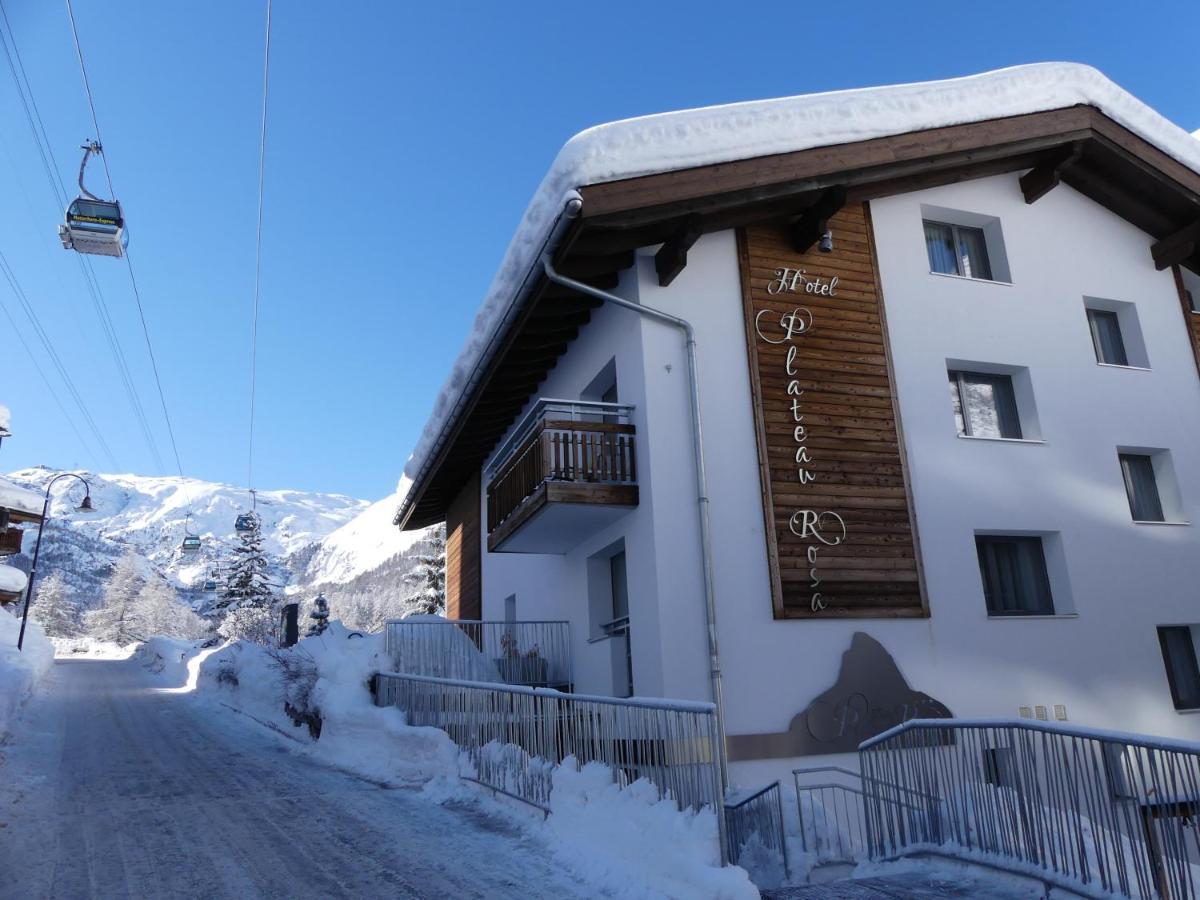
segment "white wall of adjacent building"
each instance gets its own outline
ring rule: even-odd
[[[1171,273],[1154,270],[1148,236],[1065,185],[1027,206],[1013,174],[895,196],[870,203],[930,613],[930,619],[773,620],[736,240],[732,231],[706,235],[689,252],[689,264],[668,288],[659,288],[651,254],[640,255],[617,289],[621,295],[691,320],[697,333],[728,730],[732,734],[778,732],[833,683],[853,632],[865,631],[889,650],[911,687],[937,698],[959,716],[1016,716],[1020,706],[1064,706],[1072,723],[1193,738],[1200,737],[1200,718],[1173,710],[1155,625],[1200,623],[1200,525],[1133,523],[1116,454],[1118,447],[1168,449],[1182,503],[1178,518],[1191,523],[1200,508],[1200,379]],[[708,699],[709,689],[686,359],[679,331],[610,305],[598,310],[538,391],[541,396],[577,399],[611,358],[615,359],[620,402],[634,404],[641,498],[639,506],[564,556],[488,553],[483,542],[483,617],[503,619],[505,598],[516,594],[518,619],[568,618],[573,626],[576,690],[609,694],[614,685],[612,642],[599,640],[588,561],[623,539],[627,559],[635,689],[639,695]],[[958,437],[947,385],[947,360],[1027,370],[1040,439],[1017,442]],[[976,531],[1046,535],[1056,613],[1048,618],[989,618],[974,543]],[[994,283],[930,274],[922,227],[923,207],[997,219],[1012,283]],[[1083,298],[1132,305],[1147,356],[1145,368],[1114,368],[1096,364]],[[735,766],[734,778],[777,777],[810,758]]]

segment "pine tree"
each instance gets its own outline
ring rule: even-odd
[[[262,547],[262,538],[259,520],[255,516],[251,529],[240,534],[240,545],[234,548],[234,557],[230,567],[225,589],[214,609],[225,613],[218,631],[223,637],[233,640],[245,640],[263,644],[272,643],[275,635],[274,598],[267,576],[268,562]]]
[[[415,590],[411,598],[416,613],[427,614],[440,614],[445,612],[445,590],[446,544],[444,526],[432,532],[427,541],[425,548],[417,557],[417,563],[405,578],[405,583]]]
[[[42,627],[47,635],[53,637],[74,637],[80,633],[82,625],[80,606],[70,598],[70,590],[61,573],[55,571],[36,584],[34,601],[30,609],[30,617]]]
[[[328,602],[320,592],[314,602],[314,608],[309,614],[309,618],[313,619],[306,632],[306,636],[310,637],[319,636],[326,630],[330,614]]]
[[[221,611],[237,608],[265,608],[271,605],[274,598],[268,580],[268,562],[262,547],[262,537],[259,523],[256,517],[251,530],[239,533],[240,543],[233,551],[234,556],[226,582],[225,589],[214,608]]]
[[[130,550],[117,563],[106,584],[102,601],[100,606],[85,613],[84,620],[87,633],[93,638],[118,644],[126,644],[145,639],[138,604],[145,582],[142,572],[142,561],[134,551]]]

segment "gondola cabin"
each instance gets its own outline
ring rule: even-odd
[[[128,234],[119,202],[80,197],[74,200],[67,209],[64,224],[59,226],[59,233],[64,249],[73,249],[81,253],[121,258],[128,244]]]
[[[253,513],[239,514],[235,521],[235,531],[239,533],[244,533],[253,531],[256,526],[256,517]]]
[[[201,548],[201,541],[200,537],[193,535],[188,535],[182,540],[181,551],[184,553],[193,553],[198,552]]]

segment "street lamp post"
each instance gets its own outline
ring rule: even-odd
[[[72,477],[82,482],[85,486],[85,497],[77,510],[87,512],[94,510],[90,495],[90,483],[83,477],[74,473],[66,472],[55,476],[47,483],[42,516],[35,545],[31,568],[28,578],[25,601],[17,645],[19,651],[23,650],[23,640],[25,633],[29,611],[33,598],[33,593],[43,532],[46,521],[48,520],[52,486],[61,478]]]

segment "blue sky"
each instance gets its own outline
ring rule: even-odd
[[[1089,62],[1188,130],[1200,128],[1199,3],[1162,3],[1143,16],[1129,3],[710,3],[322,4],[277,0],[274,9],[255,468],[258,486],[343,492],[373,500],[391,491],[531,193],[560,146],[574,132],[600,122],[664,110],[833,89],[947,77],[1037,60]],[[263,2],[242,0],[178,3],[74,0],[114,183],[131,227],[131,249],[186,475],[238,484],[245,483]],[[123,471],[153,474],[156,466],[138,429],[76,263],[57,243],[55,204],[7,68],[0,58],[0,185],[6,200],[0,245]],[[63,3],[3,0],[64,182],[73,190],[81,140],[92,136]],[[0,448],[0,471],[41,463],[111,470],[111,464],[82,447],[0,314],[0,347],[13,355],[0,386],[0,402],[12,407],[15,436]],[[173,465],[124,264],[96,257],[96,271],[167,468]],[[30,330],[7,286],[0,281],[0,301]],[[74,409],[53,368],[42,363],[68,410]]]

